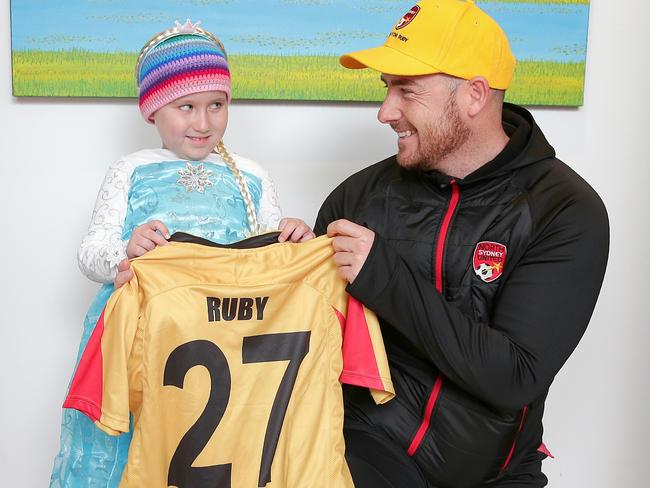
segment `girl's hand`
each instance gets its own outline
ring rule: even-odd
[[[125,284],[132,279],[133,273],[130,267],[130,263],[128,259],[124,259],[119,263],[118,267],[118,271],[116,277],[114,281],[114,287],[116,290]]]
[[[127,257],[130,259],[144,255],[147,252],[152,250],[157,246],[162,246],[168,244],[167,240],[170,236],[168,229],[160,220],[155,220],[143,224],[135,228],[127,245],[126,250]]]
[[[283,218],[278,225],[281,232],[278,238],[278,242],[284,242],[288,240],[292,242],[304,242],[309,240],[315,238],[315,234],[307,224],[300,219],[294,218]]]

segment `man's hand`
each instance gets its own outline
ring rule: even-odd
[[[294,218],[283,218],[279,224],[280,235],[278,237],[278,242],[284,242],[288,240],[292,242],[304,242],[314,238],[315,234],[307,224],[300,219]]]
[[[126,254],[129,259],[141,256],[147,252],[153,250],[156,246],[160,246],[168,244],[167,240],[170,236],[168,229],[160,220],[154,220],[145,223],[135,228],[127,245],[126,250]]]
[[[117,289],[127,283],[133,277],[133,273],[130,267],[130,263],[128,259],[124,259],[119,263],[118,268],[118,272],[114,281],[114,288]]]
[[[335,252],[334,261],[338,267],[339,273],[348,283],[353,283],[364,264],[367,258],[374,241],[375,233],[371,230],[344,219],[331,222],[327,228],[327,233],[328,237],[333,237],[333,247]]]

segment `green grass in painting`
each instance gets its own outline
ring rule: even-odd
[[[12,51],[13,91],[14,96],[51,96],[128,97],[135,96],[134,68],[137,55],[132,53],[101,53],[78,50],[69,51]]]
[[[515,103],[526,105],[554,105],[579,106],[583,104],[583,93],[585,66],[585,62],[576,62],[568,63],[537,61],[518,61],[511,87],[507,90],[506,100]]]
[[[230,58],[234,89],[233,97],[241,99],[271,99],[380,101],[383,97],[384,89],[377,73],[371,70],[348,70],[341,68],[335,56],[280,56],[234,55]],[[99,53],[80,51],[47,52],[43,51],[13,51],[13,92],[15,96],[132,97],[136,95],[133,71],[136,55],[132,53]],[[514,81],[506,99],[512,102],[529,105],[581,105],[585,64],[571,63],[519,61]]]

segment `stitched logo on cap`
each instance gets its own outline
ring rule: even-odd
[[[396,30],[402,29],[410,23],[417,15],[421,9],[421,6],[416,5],[411,8],[411,10],[404,15],[398,22],[395,27]]]

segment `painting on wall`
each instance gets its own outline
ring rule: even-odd
[[[340,54],[381,44],[397,20],[413,6],[415,0],[57,0],[11,0],[12,71],[14,96],[83,97],[135,97],[134,65],[139,49],[154,34],[188,18],[201,21],[201,26],[219,36],[228,51],[234,84],[234,98],[250,99],[353,101],[380,101],[385,90],[376,72],[369,70],[346,70],[337,63]],[[509,101],[527,105],[582,106],[589,8],[589,0],[491,0],[477,3],[505,29],[518,62],[513,83],[506,96]]]

